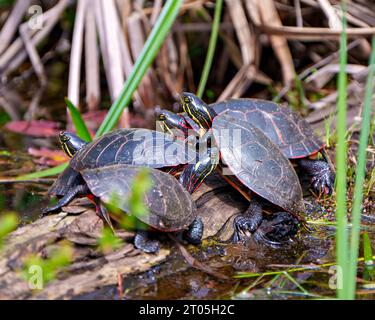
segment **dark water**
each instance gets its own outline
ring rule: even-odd
[[[32,139],[32,138],[10,133],[2,129],[0,132],[1,141],[0,146],[0,178],[2,181],[0,184],[0,214],[6,212],[17,212],[20,218],[21,224],[27,223],[33,221],[39,217],[41,208],[49,202],[45,197],[45,193],[50,183],[51,179],[46,179],[41,183],[35,183],[31,182],[27,183],[12,183],[11,181],[14,177],[37,170],[39,167],[35,164],[30,156],[26,153],[27,147],[39,147],[47,144],[43,143],[38,143],[40,139]]]

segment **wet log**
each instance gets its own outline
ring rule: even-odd
[[[119,275],[125,277],[144,272],[166,260],[170,252],[176,249],[172,241],[164,241],[158,254],[148,254],[136,249],[132,243],[134,232],[119,231],[118,236],[124,240],[124,246],[105,255],[97,248],[97,240],[101,233],[104,224],[92,208],[82,199],[76,201],[61,213],[45,217],[25,226],[19,228],[8,236],[0,255],[0,299],[69,299],[76,296],[92,292],[98,288],[108,285],[114,285],[118,283]],[[243,210],[246,206],[246,202],[223,181],[218,177],[212,176],[206,182],[194,196],[197,206],[198,213],[202,218],[206,226],[204,238],[219,234],[219,240],[228,240],[233,232],[232,223],[233,217]],[[47,283],[42,290],[31,290],[28,282],[22,276],[21,271],[26,260],[31,254],[46,258],[54,248],[63,242],[72,243],[73,257],[69,266],[61,269],[54,280]]]

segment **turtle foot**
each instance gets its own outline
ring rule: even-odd
[[[312,176],[311,180],[314,190],[319,192],[323,192],[328,195],[330,195],[333,193],[335,176],[327,162],[319,160],[302,159],[300,162],[302,167]]]
[[[158,241],[154,240],[149,240],[147,236],[147,232],[145,231],[138,231],[135,236],[134,241],[134,245],[136,248],[141,250],[147,253],[156,253],[160,250],[160,245]]]
[[[259,243],[274,247],[278,247],[290,242],[292,238],[296,235],[299,229],[300,224],[298,219],[290,213],[286,212],[277,212],[269,218],[262,221],[262,225],[258,228],[254,234],[254,239]]]
[[[47,207],[43,209],[42,210],[40,216],[40,218],[42,218],[48,215],[52,214],[61,210],[61,207],[58,205],[54,205],[56,206]]]
[[[200,244],[202,239],[204,226],[202,221],[200,218],[196,218],[198,219],[195,219],[184,234],[185,239],[190,243],[193,244]]]
[[[262,208],[260,204],[254,199],[250,204],[250,205],[246,212],[242,215],[237,216],[234,221],[234,227],[235,231],[233,241],[235,243],[241,242],[245,240],[249,237],[248,233],[253,234],[257,230],[260,225],[262,221]]]
[[[331,168],[327,168],[316,172],[312,179],[312,183],[315,190],[323,191],[325,194],[332,195],[334,188],[334,175],[330,169]]]

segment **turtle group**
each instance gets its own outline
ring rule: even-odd
[[[199,243],[203,233],[204,223],[196,214],[195,205],[190,196],[214,170],[218,171],[227,182],[249,200],[249,208],[234,219],[233,226],[234,232],[233,241],[240,241],[249,233],[255,233],[262,222],[262,202],[267,201],[291,214],[299,221],[303,221],[304,205],[301,186],[294,167],[299,165],[300,171],[309,174],[314,189],[330,194],[333,190],[334,171],[328,160],[323,143],[314,135],[310,125],[297,114],[272,102],[253,99],[235,99],[208,105],[191,93],[183,93],[180,98],[184,113],[178,114],[165,110],[158,111],[157,118],[165,132],[142,129],[118,129],[87,143],[71,133],[61,132],[59,139],[63,150],[72,158],[68,167],[59,177],[49,190],[49,194],[60,198],[57,204],[44,210],[44,214],[57,211],[77,197],[86,196],[95,203],[98,214],[111,226],[111,220],[106,208],[114,192],[120,199],[127,199],[131,191],[131,181],[144,166],[149,169],[152,186],[145,196],[145,203],[149,210],[149,215],[137,218],[151,229],[166,232],[184,231],[185,238],[192,243]],[[157,242],[149,240],[144,228],[137,231],[134,241],[136,247],[147,252],[156,252],[159,246]],[[120,201],[117,207],[125,212],[129,212],[127,201]],[[199,150],[203,140],[205,144],[204,151]],[[322,159],[316,159],[319,153]]]

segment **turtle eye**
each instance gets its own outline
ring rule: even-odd
[[[64,133],[66,132],[60,132],[59,137],[60,141],[64,143],[70,140],[68,136]]]
[[[189,97],[184,97],[184,102],[188,104],[192,101],[191,100]]]
[[[167,118],[165,116],[163,113],[159,114],[158,119],[158,120],[163,121]]]

